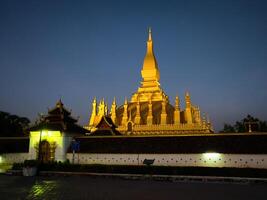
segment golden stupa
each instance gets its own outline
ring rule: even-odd
[[[147,51],[145,56],[141,73],[143,81],[137,91],[132,96],[129,102],[125,99],[124,104],[118,107],[117,108],[115,97],[111,107],[109,114],[107,105],[103,99],[97,104],[96,97],[93,101],[92,106],[92,111],[88,126],[84,127],[92,132],[96,130],[97,125],[103,116],[110,116],[115,125],[118,127],[117,130],[126,135],[173,135],[199,133],[211,133],[213,132],[211,124],[206,117],[201,118],[199,107],[191,104],[189,93],[186,91],[185,98],[185,103],[186,105],[184,110],[181,109],[180,104],[180,100],[178,96],[176,96],[174,106],[170,104],[168,97],[161,88],[159,82],[160,78],[160,74],[157,62],[153,50],[153,42],[151,29],[149,29],[149,34],[147,44]]]

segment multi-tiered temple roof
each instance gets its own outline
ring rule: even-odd
[[[30,128],[30,131],[48,130],[55,131],[55,130],[63,132],[78,134],[84,134],[89,131],[80,126],[75,123],[77,123],[77,119],[75,119],[71,116],[71,112],[65,108],[61,100],[59,100],[56,104],[56,105],[53,109],[49,110],[47,115],[41,118],[39,123]]]

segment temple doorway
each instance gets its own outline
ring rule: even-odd
[[[127,130],[128,134],[131,134],[133,130],[133,126],[132,122],[128,122],[127,126]]]
[[[50,143],[46,140],[44,140],[41,142],[40,149],[41,147],[40,157],[40,161],[44,163],[46,163],[52,161],[53,161],[54,156],[51,154],[54,153],[51,148],[51,147]]]

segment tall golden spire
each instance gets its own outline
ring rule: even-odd
[[[148,32],[147,50],[146,55],[144,59],[143,66],[141,73],[142,77],[144,82],[149,82],[153,81],[156,83],[158,82],[160,78],[160,74],[158,68],[157,62],[155,56],[154,57],[153,47],[152,32],[150,27]]]
[[[141,71],[142,79],[141,86],[139,87],[137,92],[132,95],[131,102],[138,102],[136,101],[144,102],[148,102],[150,98],[154,101],[161,101],[165,98],[167,99],[166,95],[162,90],[160,86],[159,79],[160,81],[160,74],[155,56],[154,57],[153,47],[152,32],[150,27],[148,30],[147,49],[145,57],[143,62],[143,66]]]
[[[148,39],[149,41],[152,40],[152,31],[150,26],[149,29],[149,35]]]

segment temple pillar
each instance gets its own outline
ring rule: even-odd
[[[153,124],[153,120],[152,107],[152,102],[150,97],[148,105],[148,112],[147,121],[147,125],[152,125]]]
[[[180,105],[179,98],[180,97],[176,96],[175,100],[175,104],[174,119],[174,124],[180,124]]]
[[[164,125],[167,123],[167,119],[166,106],[166,102],[165,98],[162,102],[162,106],[161,117],[161,124]]]
[[[205,128],[207,126],[205,114],[203,114],[202,122],[202,126]]]
[[[107,110],[105,103],[104,98],[100,101],[98,108],[98,112],[97,115],[98,117],[105,116],[105,114]]]
[[[97,102],[95,97],[92,103],[92,109],[91,116],[89,122],[89,127],[92,127],[94,124],[95,117],[97,113],[96,112]]]
[[[108,104],[106,103],[104,107],[104,113],[106,117],[108,114]]]
[[[115,96],[111,107],[111,118],[114,124],[116,124],[116,106],[117,108],[116,103]]]
[[[186,92],[185,99],[186,104],[185,113],[186,121],[188,124],[192,124],[192,115],[191,104],[190,97],[188,92]]]
[[[125,98],[124,106],[124,110],[122,120],[121,125],[125,125],[126,126],[128,119],[128,113],[127,108],[128,110],[128,105],[127,98]]]
[[[195,123],[196,123],[200,124],[201,122],[200,110],[199,107],[196,107],[194,110],[194,119]]]
[[[136,109],[136,115],[134,121],[135,124],[140,124],[141,119],[140,112],[140,104],[139,100],[137,100]]]

